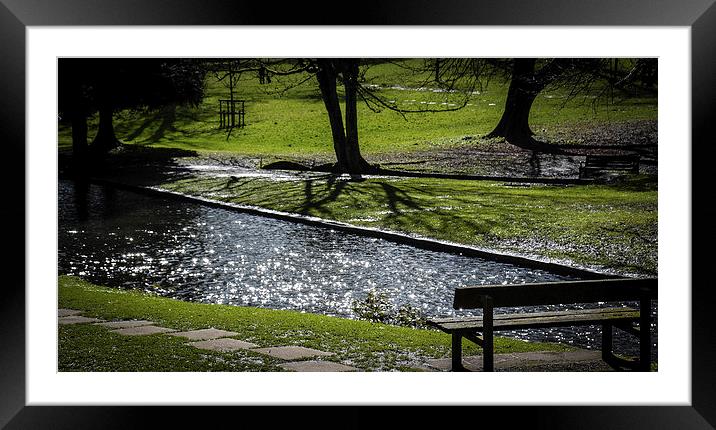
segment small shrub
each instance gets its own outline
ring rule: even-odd
[[[361,301],[355,299],[352,304],[352,310],[359,318],[373,322],[389,323],[391,318],[391,313],[392,307],[386,293],[380,293],[373,289],[369,291],[365,299]]]
[[[407,326],[415,328],[420,328],[426,326],[424,318],[421,311],[410,304],[402,305],[397,311],[393,319],[396,325]]]
[[[366,298],[362,300],[354,300],[352,304],[352,309],[358,318],[369,321],[417,328],[425,326],[425,320],[420,311],[420,310],[409,304],[403,305],[397,308],[392,305],[387,295],[372,289],[367,294]]]

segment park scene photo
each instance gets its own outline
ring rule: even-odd
[[[447,372],[454,371],[555,372],[658,371],[658,123],[658,62],[656,58],[57,58],[58,364],[59,372]]]

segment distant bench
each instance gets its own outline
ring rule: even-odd
[[[603,171],[624,171],[632,173],[639,173],[640,155],[587,155],[584,162],[580,163],[579,174],[580,179],[590,176],[595,173]]]
[[[430,319],[429,324],[452,335],[452,371],[464,371],[462,360],[462,338],[466,338],[483,348],[483,371],[494,371],[494,331],[569,326],[602,325],[602,359],[613,367],[644,371],[650,371],[651,353],[651,300],[657,298],[657,278],[643,279],[619,279],[554,282],[513,285],[493,285],[460,287],[455,290],[454,309],[483,309],[483,316]],[[610,302],[615,301],[639,301],[639,310],[625,307],[571,310],[554,312],[494,314],[494,307],[511,307],[600,302]],[[613,355],[613,326],[639,337],[640,353],[638,359],[623,359]],[[632,325],[636,322],[640,323],[637,328]]]

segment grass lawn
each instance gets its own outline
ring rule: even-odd
[[[408,328],[305,313],[246,307],[193,303],[158,297],[143,292],[112,289],[95,285],[75,277],[61,276],[59,280],[59,308],[83,309],[84,315],[110,320],[144,319],[151,320],[162,326],[182,330],[212,327],[237,332],[236,338],[263,346],[296,345],[336,353],[324,359],[337,361],[370,371],[410,371],[425,358],[450,356],[450,336],[439,331]],[[112,333],[104,327],[82,324],[59,326],[59,371],[283,371],[278,365],[280,360],[250,351],[223,353],[200,350],[185,344],[187,340],[169,335],[125,336]],[[528,342],[506,338],[495,338],[495,353],[539,351],[569,351],[570,347],[558,344]],[[466,354],[475,354],[478,348],[465,341],[464,350]]]
[[[405,179],[373,178],[360,182],[334,181],[327,175],[292,181],[276,181],[267,179],[222,177],[218,178],[197,177],[165,182],[160,187],[178,192],[217,200],[321,217],[353,224],[410,233],[442,240],[553,259],[610,270],[625,274],[657,275],[657,179],[649,176],[636,177],[622,183],[593,185],[551,185],[511,186],[502,182],[431,179]]]
[[[115,114],[115,130],[119,139],[128,144],[198,151],[223,151],[242,155],[311,157],[332,155],[332,143],[328,118],[314,77],[298,87],[282,91],[304,77],[276,78],[268,85],[259,84],[256,76],[245,73],[241,78],[235,98],[246,100],[246,127],[234,130],[230,136],[218,127],[218,98],[228,98],[228,89],[210,75],[206,83],[206,96],[199,107],[171,107],[155,112],[122,111]],[[465,136],[480,136],[489,132],[497,123],[503,110],[508,84],[494,79],[480,91],[470,95],[465,108],[452,112],[413,113],[404,117],[392,111],[373,112],[363,103],[358,103],[361,151],[367,155],[385,153],[420,151],[448,146]],[[623,99],[607,104],[592,105],[597,91],[570,99],[566,87],[540,93],[531,112],[531,125],[539,133],[562,130],[566,127],[590,127],[600,124],[657,118],[656,97]],[[421,77],[412,75],[395,65],[386,63],[371,67],[366,73],[365,84],[378,86],[375,90],[383,99],[405,109],[446,109],[463,102],[463,96],[456,93],[436,92],[434,88],[421,88]],[[59,126],[59,149],[69,149],[71,145],[71,129],[62,122]],[[89,137],[94,136],[97,125],[97,116],[89,120]]]

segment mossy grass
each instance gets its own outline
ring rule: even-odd
[[[627,274],[655,275],[657,270],[657,184],[655,176],[637,176],[619,183],[584,185],[533,185],[516,187],[501,182],[411,178],[369,178],[361,182],[341,181],[325,174],[292,181],[278,181],[254,178],[197,177],[165,182],[162,187],[169,190],[210,199],[314,216],[353,224],[409,233],[464,244],[564,261],[568,263]]]
[[[310,157],[333,154],[331,134],[326,112],[315,79],[310,79],[302,85],[285,90],[305,76],[276,79],[269,85],[260,85],[255,75],[245,73],[241,77],[235,98],[246,100],[246,127],[234,129],[230,135],[219,128],[218,99],[228,97],[228,90],[211,75],[206,80],[206,97],[198,107],[171,107],[155,112],[123,111],[115,113],[115,130],[119,139],[128,144],[196,151],[225,152],[245,155]],[[504,106],[508,83],[494,79],[479,92],[472,94],[463,109],[451,112],[412,113],[404,116],[386,109],[376,113],[363,103],[358,105],[361,148],[364,154],[407,152],[439,148],[465,136],[484,136],[497,124]],[[586,127],[613,122],[624,122],[657,118],[656,96],[623,98],[610,103],[592,103],[603,90],[597,85],[593,90],[573,98],[569,96],[570,88],[556,88],[542,92],[532,108],[530,122],[535,131],[549,134],[550,130],[567,127]],[[420,88],[425,76],[415,75],[393,64],[385,63],[373,66],[366,72],[366,82],[380,86],[374,90],[385,100],[405,109],[444,109],[462,103],[462,94],[441,92],[433,88]],[[71,130],[67,124],[61,123],[59,129],[59,146],[64,150],[71,148]],[[89,137],[93,137],[97,126],[97,117],[91,117],[89,123]]]
[[[96,285],[76,277],[59,276],[59,307],[82,310],[84,315],[110,320],[147,319],[163,326],[180,330],[198,329],[211,327],[237,332],[236,338],[263,346],[297,345],[335,353],[326,359],[347,363],[367,371],[400,371],[419,370],[419,364],[429,358],[450,357],[450,336],[436,330],[416,329],[307,313],[249,307],[195,303],[160,297],[140,291],[113,289]],[[280,360],[249,351],[226,353],[203,351],[187,345],[185,339],[167,335],[125,336],[112,333],[102,326],[84,325],[60,325],[59,330],[59,371],[281,371]],[[497,353],[540,351],[567,351],[573,349],[563,344],[530,342],[500,337],[495,344]],[[466,354],[476,354],[480,349],[466,341],[464,348]]]

